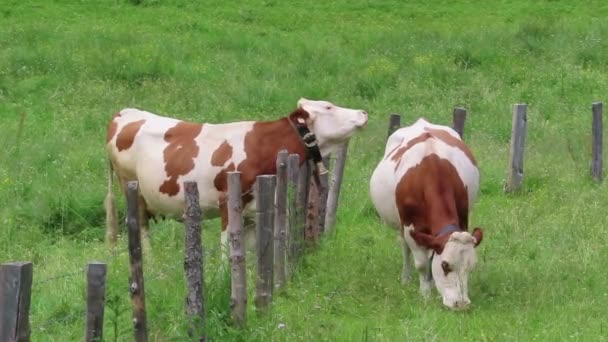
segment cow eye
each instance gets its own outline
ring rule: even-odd
[[[451,269],[450,266],[447,261],[442,261],[441,266],[443,270],[445,275],[447,275],[450,271],[451,273]]]
[[[328,110],[331,110],[332,108],[332,106],[326,106],[327,111]]]

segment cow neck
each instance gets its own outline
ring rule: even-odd
[[[312,160],[315,166],[314,175],[315,182],[320,186],[320,175],[326,174],[328,172],[323,163],[322,157],[315,134],[311,132],[306,122],[309,117],[309,113],[299,107],[288,117],[288,121],[294,130],[298,135],[302,144],[306,151],[306,160]]]

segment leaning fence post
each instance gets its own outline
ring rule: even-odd
[[[298,247],[299,240],[297,238],[298,236],[297,231],[298,222],[297,213],[297,187],[299,175],[299,154],[291,154],[288,158],[288,217],[288,228],[287,232],[288,250],[288,272],[292,272],[295,263]]]
[[[105,289],[107,269],[107,264],[99,262],[90,262],[87,266],[86,278],[87,284],[85,327],[85,342],[98,342],[103,340],[104,303],[105,297]]]
[[[300,167],[298,178],[297,189],[296,216],[297,220],[296,229],[293,231],[297,240],[296,258],[299,259],[303,254],[306,231],[306,216],[311,172],[311,168],[309,163],[306,159]]]
[[[256,217],[257,242],[256,246],[257,256],[257,272],[256,283],[255,304],[256,308],[259,312],[263,312],[269,305],[272,301],[273,285],[273,253],[274,249],[273,244],[274,226],[274,199],[276,183],[276,175],[262,175],[257,177],[256,194],[256,206],[257,210]]]
[[[231,280],[231,316],[233,321],[236,325],[241,327],[246,324],[247,301],[246,268],[246,255],[244,239],[243,226],[241,187],[241,171],[227,172],[228,186],[228,231],[230,240]]]
[[[512,192],[516,191],[520,188],[524,174],[524,153],[527,117],[526,112],[527,107],[526,104],[515,104],[513,108],[512,130],[509,160],[509,173],[504,190],[507,192]]]
[[[30,337],[29,314],[33,268],[32,262],[15,262],[0,265],[0,341],[13,341],[22,342],[29,341]]]
[[[138,181],[131,181],[127,183],[127,217],[128,245],[131,275],[129,279],[130,287],[129,286],[133,310],[132,309],[134,333],[136,342],[147,341],[147,327],[145,301],[145,296],[142,253],[140,229],[138,219]]]
[[[592,126],[592,136],[593,134],[592,151],[591,175],[594,180],[599,181],[603,180],[603,106],[602,102],[596,102],[592,104],[592,113],[593,117]]]
[[[286,278],[286,257],[287,247],[286,243],[287,225],[287,175],[288,150],[282,150],[278,153],[276,165],[277,173],[276,202],[276,211],[274,227],[275,240],[274,249],[274,264],[275,286],[278,290],[284,287]]]
[[[464,130],[467,113],[466,109],[462,108],[454,108],[453,113],[453,124],[452,126],[454,130],[458,133],[461,139],[464,139]]]
[[[390,114],[388,128],[387,139],[398,129],[400,128],[401,124],[401,118],[400,114],[392,113],[394,114]]]
[[[199,193],[196,181],[184,181],[185,199],[185,218],[184,222],[186,230],[185,235],[184,264],[184,268],[187,284],[186,308],[185,309],[189,322],[188,333],[190,337],[200,341],[205,341],[204,323],[205,319],[204,302],[204,282],[203,253],[201,239],[201,211],[199,203]]]
[[[348,142],[346,142],[337,149],[336,154],[336,160],[328,196],[327,205],[327,209],[325,219],[325,230],[329,231],[333,230],[336,218],[341,185],[347,156]]]
[[[328,172],[321,176],[321,184],[324,185],[319,196],[320,198],[320,204],[317,221],[319,226],[319,230],[321,234],[325,232],[325,218],[327,209],[327,205],[329,190],[329,172]],[[323,162],[327,170],[331,169],[330,168],[331,154],[329,154],[323,158]]]

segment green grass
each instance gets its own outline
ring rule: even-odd
[[[120,108],[133,106],[183,119],[218,122],[240,119],[271,119],[289,113],[299,97],[323,98],[345,106],[369,110],[370,126],[351,142],[336,231],[307,257],[284,293],[277,295],[271,314],[258,318],[250,307],[248,327],[242,332],[228,325],[229,279],[222,275],[218,258],[219,224],[216,220],[205,224],[207,325],[211,340],[286,341],[501,340],[606,340],[608,239],[604,225],[608,190],[605,184],[595,184],[589,180],[591,102],[608,100],[608,3],[600,1],[433,1],[406,3],[399,1],[304,1],[246,0],[231,4],[220,1],[133,1],[4,1],[0,14],[0,262],[27,260],[34,262],[34,279],[31,313],[32,341],[74,341],[83,339],[84,274],[55,279],[51,277],[77,271],[92,259],[109,262],[105,332],[106,340],[132,340],[128,286],[128,259],[123,236],[120,251],[110,252],[102,245],[106,164],[103,146],[107,120]],[[406,288],[399,284],[401,257],[396,233],[380,225],[368,196],[368,180],[383,151],[389,112],[401,112],[406,125],[422,115],[435,122],[449,124],[453,106],[465,106],[470,112],[464,133],[481,166],[482,182],[478,204],[472,216],[472,224],[485,227],[486,235],[478,250],[480,262],[469,283],[473,308],[464,314],[446,311],[436,295],[427,303],[418,296],[416,280]],[[185,340],[183,255],[183,231],[177,222],[164,222],[152,226],[154,254],[145,256],[146,292],[150,338],[155,341]],[[521,102],[529,104],[524,186],[520,194],[504,195],[501,188],[506,175],[512,104]]]

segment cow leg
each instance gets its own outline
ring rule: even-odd
[[[428,278],[428,273],[431,267],[430,262],[428,255],[428,251],[424,248],[418,246],[415,241],[411,238],[410,231],[415,228],[411,225],[404,228],[404,239],[407,243],[413,254],[415,267],[419,273],[420,291],[421,295],[425,298],[428,298],[434,285],[433,284],[433,280]]]
[[[411,267],[410,254],[411,252],[409,247],[403,235],[401,235],[400,240],[400,241],[402,248],[403,262],[403,266],[401,278],[401,282],[404,286],[405,285],[410,282],[411,276],[411,271],[412,273]]]
[[[231,254],[231,246],[228,240],[228,207],[225,195],[220,197],[221,199],[219,205],[221,221],[220,251],[221,255],[221,261],[226,263]]]
[[[149,234],[149,219],[148,215],[147,206],[143,197],[139,194],[138,203],[138,221],[140,229],[140,237],[143,251],[147,252],[151,251],[150,239]]]

